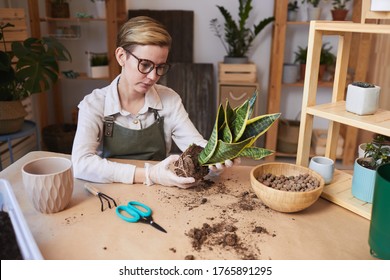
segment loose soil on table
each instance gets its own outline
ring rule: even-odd
[[[229,252],[230,258],[234,255],[238,259],[248,260],[255,259],[261,259],[261,253],[259,245],[263,236],[265,239],[275,237],[275,233],[259,224],[259,220],[243,224],[236,218],[236,213],[242,213],[248,211],[257,211],[266,215],[271,215],[274,211],[263,204],[252,191],[235,191],[226,187],[224,181],[201,180],[199,184],[189,189],[183,190],[180,195],[170,195],[166,189],[160,189],[160,194],[163,200],[171,200],[176,199],[186,207],[190,211],[194,211],[206,204],[211,204],[215,211],[211,211],[202,224],[192,227],[184,233],[189,239],[193,253],[186,255],[183,259],[190,260],[201,258],[202,254],[212,250],[223,259],[227,256],[224,252]],[[219,205],[215,200],[223,197],[227,197],[226,201],[232,201],[227,205]],[[237,186],[241,184],[238,180],[233,181]],[[175,254],[176,250],[171,249]]]
[[[23,259],[19,248],[14,230],[12,224],[11,220],[7,212],[0,211],[0,260],[19,260]]]

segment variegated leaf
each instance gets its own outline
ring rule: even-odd
[[[261,159],[274,153],[275,152],[267,149],[256,147],[247,147],[237,156],[240,157],[247,157],[257,160]]]
[[[253,140],[252,145],[257,139],[257,138],[264,134],[276,120],[280,117],[281,113],[277,113],[273,114],[269,114],[261,116],[256,117],[249,120],[247,122],[246,128],[240,139],[240,141],[242,141],[248,138],[253,137]]]
[[[233,159],[237,157],[243,149],[244,149],[248,146],[249,146],[252,139],[250,138],[249,138],[241,142],[235,143],[226,143],[218,139],[218,143],[214,153],[211,158],[206,162],[208,163],[203,163],[203,165],[207,165],[211,164],[222,163],[226,160],[229,159]]]
[[[224,121],[224,112],[223,107],[224,106],[220,105],[217,113],[216,120],[212,133],[205,147],[199,155],[198,160],[201,165],[206,164],[213,154],[217,146],[218,136],[218,131],[221,125]]]

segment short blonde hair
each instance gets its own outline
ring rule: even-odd
[[[152,18],[145,16],[138,16],[130,19],[125,23],[121,27],[117,36],[117,47],[122,47],[130,50],[136,45],[154,45],[158,46],[171,48],[171,43],[172,39],[170,35],[163,24]]]

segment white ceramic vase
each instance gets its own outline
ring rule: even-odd
[[[365,88],[349,84],[347,89],[346,104],[346,110],[353,113],[360,115],[366,115],[373,114],[377,111],[379,107],[379,103],[380,87],[376,86],[371,88]]]

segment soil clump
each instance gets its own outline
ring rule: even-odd
[[[198,157],[203,149],[202,147],[195,144],[192,144],[188,149],[181,154],[179,159],[174,163],[174,170],[175,174],[181,177],[192,177],[198,182],[204,178],[209,172],[208,166],[203,166],[199,164]]]

